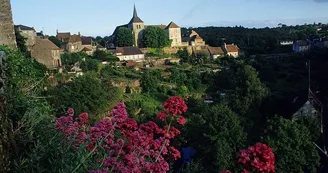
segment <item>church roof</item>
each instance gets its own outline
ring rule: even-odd
[[[173,22],[169,22],[171,23],[166,27],[166,29],[173,28],[180,28],[178,25]]]
[[[134,5],[134,9],[133,16],[129,23],[131,24],[132,23],[145,23],[138,17],[136,8]]]

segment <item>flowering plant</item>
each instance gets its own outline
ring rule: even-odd
[[[239,155],[239,157],[238,161],[243,167],[244,168],[241,173],[248,173],[252,172],[259,173],[274,173],[275,171],[275,165],[274,167],[275,161],[275,156],[270,147],[265,144],[261,143],[257,143],[256,145],[248,147],[247,149],[240,150]],[[231,173],[231,171],[225,170],[226,171],[221,171],[221,173]]]
[[[181,157],[180,153],[177,149],[170,145],[170,140],[176,137],[181,132],[173,124],[185,125],[186,121],[182,114],[187,111],[187,107],[183,99],[179,97],[173,96],[163,103],[164,110],[158,113],[157,117],[162,121],[166,122],[165,126],[161,128],[156,123],[152,121],[138,125],[134,119],[128,117],[124,103],[117,104],[108,116],[91,127],[88,124],[88,114],[84,113],[80,114],[74,121],[73,117],[74,113],[74,109],[68,109],[66,116],[61,117],[56,120],[56,129],[65,135],[65,140],[73,143],[76,148],[82,145],[90,152],[88,159],[96,160],[100,165],[98,170],[90,170],[89,173],[100,173],[115,172],[122,173],[133,172],[137,173],[146,172],[151,172],[162,173],[169,171],[169,166],[166,159],[170,158],[177,159]],[[78,166],[73,172],[77,171],[79,168]]]

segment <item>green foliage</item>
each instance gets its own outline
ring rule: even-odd
[[[99,60],[103,61],[116,62],[120,60],[116,57],[110,54],[105,51],[100,50],[96,50],[93,55],[93,58]]]
[[[57,46],[60,48],[61,48],[62,43],[58,38],[54,36],[50,36],[48,39],[52,42]]]
[[[302,126],[306,127],[310,133],[312,138],[311,142],[312,141],[314,142],[317,141],[319,139],[320,135],[320,131],[321,131],[320,127],[320,123],[319,123],[318,119],[316,119],[312,117],[309,117],[305,116],[303,117],[299,117],[296,121],[296,123],[300,124]]]
[[[106,41],[107,43],[110,39],[110,37],[108,36],[103,37],[97,36],[98,37],[94,38],[94,41],[101,45],[101,46],[106,47]]]
[[[122,27],[120,28],[119,28],[115,38],[115,43],[117,47],[120,47],[133,46],[134,42],[134,38],[132,32],[132,30],[128,28]]]
[[[146,122],[155,118],[158,111],[161,110],[161,102],[160,102],[154,98],[148,95],[143,95],[135,94],[137,95],[133,95],[132,98],[125,102],[129,115],[136,119],[139,123]]]
[[[147,51],[147,55],[146,53],[147,57],[165,58],[167,58],[171,57],[171,55],[166,53],[165,52],[162,48],[148,48]]]
[[[245,64],[244,62],[232,59],[228,68],[224,68],[221,72],[219,72],[215,78],[215,84],[220,87],[219,89],[226,90],[228,95],[230,104],[233,109],[242,114],[246,114],[249,109],[258,108],[260,105],[262,100],[268,95],[268,91],[264,84],[262,84],[258,76],[258,72],[254,68],[249,65]]]
[[[263,138],[266,143],[271,147],[272,147],[276,157],[276,168],[277,172],[308,172],[315,173],[317,167],[319,163],[320,158],[317,151],[315,147],[312,143],[311,135],[309,129],[303,125],[283,118],[272,118],[269,122]]]
[[[245,145],[246,135],[243,131],[239,117],[235,113],[231,111],[229,107],[225,105],[217,105],[213,106],[199,105],[201,109],[199,114],[194,114],[190,117],[186,132],[185,132],[190,145],[196,147],[198,153],[197,158],[201,159],[204,167],[210,172],[216,172],[217,170],[221,170],[232,169],[236,168],[237,153],[239,149]]]
[[[20,33],[16,27],[15,28],[15,33],[17,46],[22,53],[26,56],[30,55],[30,54],[26,46],[26,42],[27,38],[23,37]]]
[[[56,112],[61,115],[69,108],[74,108],[77,114],[84,112],[88,112],[94,116],[107,111],[108,107],[109,93],[107,92],[107,88],[102,87],[100,80],[93,74],[85,74],[87,75],[75,78],[72,82],[64,84],[59,85],[48,93],[51,95],[50,102],[55,105]]]
[[[190,56],[188,51],[187,48],[185,48],[183,49],[181,51],[181,49],[178,51],[176,55],[178,55],[176,56],[180,58],[184,61],[182,62],[189,62],[190,60]]]
[[[75,65],[75,63],[80,62],[85,58],[85,59],[89,58],[88,55],[83,52],[79,52],[77,53],[65,53],[61,55],[61,60],[62,64],[66,66],[66,70],[70,70],[71,67]]]
[[[156,92],[162,79],[161,74],[162,73],[158,70],[146,70],[142,75],[141,79],[141,83],[142,91],[145,93],[152,93]]]
[[[190,57],[188,62],[189,62],[195,65],[202,65],[210,62],[210,55],[205,53],[197,53],[199,54],[195,54]]]
[[[84,72],[89,71],[97,71],[98,67],[98,66],[100,63],[100,61],[95,59],[87,58],[86,57],[85,61],[82,61],[80,65],[81,68]]]
[[[165,30],[162,29],[158,27],[150,26],[146,28],[144,32],[143,42],[145,47],[154,48],[161,48],[165,47],[170,46],[171,42],[169,40],[165,31]]]

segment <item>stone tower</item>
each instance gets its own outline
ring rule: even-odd
[[[138,17],[136,8],[134,5],[134,9],[133,16],[128,25],[129,28],[133,31],[134,41],[135,42],[134,45],[136,47],[142,47],[142,43],[143,31],[145,27],[144,24],[144,22]]]
[[[0,45],[7,45],[12,48],[17,47],[16,43],[16,39],[14,30],[14,26],[13,22],[12,15],[10,0],[0,0],[0,41]]]

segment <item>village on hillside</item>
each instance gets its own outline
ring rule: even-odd
[[[146,16],[141,16],[135,5],[129,14],[122,14],[122,9],[118,8],[120,17],[127,15],[130,20],[115,23],[116,28],[105,36],[98,36],[85,34],[89,28],[83,28],[73,31],[54,28],[52,36],[27,23],[14,23],[19,13],[12,15],[11,4],[23,7],[23,1],[0,0],[0,172],[97,173],[143,173],[205,173],[209,172],[236,173],[328,173],[328,167],[328,75],[328,24],[319,22],[290,25],[278,22],[272,27],[255,28],[240,26],[228,26],[184,27],[185,20],[153,23],[146,21]],[[211,20],[231,17],[237,10],[227,15],[218,15],[217,10],[209,11]],[[126,2],[116,1],[109,3],[126,8]],[[68,4],[69,10],[59,9],[56,13],[72,13]],[[299,16],[291,13],[292,9],[286,8],[290,18]],[[240,6],[249,12],[252,5]],[[100,2],[93,2],[96,9],[100,8]],[[103,21],[101,17],[95,19],[93,14],[89,16],[94,20]],[[21,10],[27,19],[34,20]],[[79,7],[77,13],[86,13]],[[41,11],[35,10],[36,15],[42,15]],[[260,5],[267,3],[263,1],[254,3]],[[77,26],[77,22],[64,19]],[[282,5],[272,0],[271,4]],[[34,6],[25,4],[27,9]],[[188,16],[194,23],[195,18]],[[171,0],[175,5],[178,1]]]

